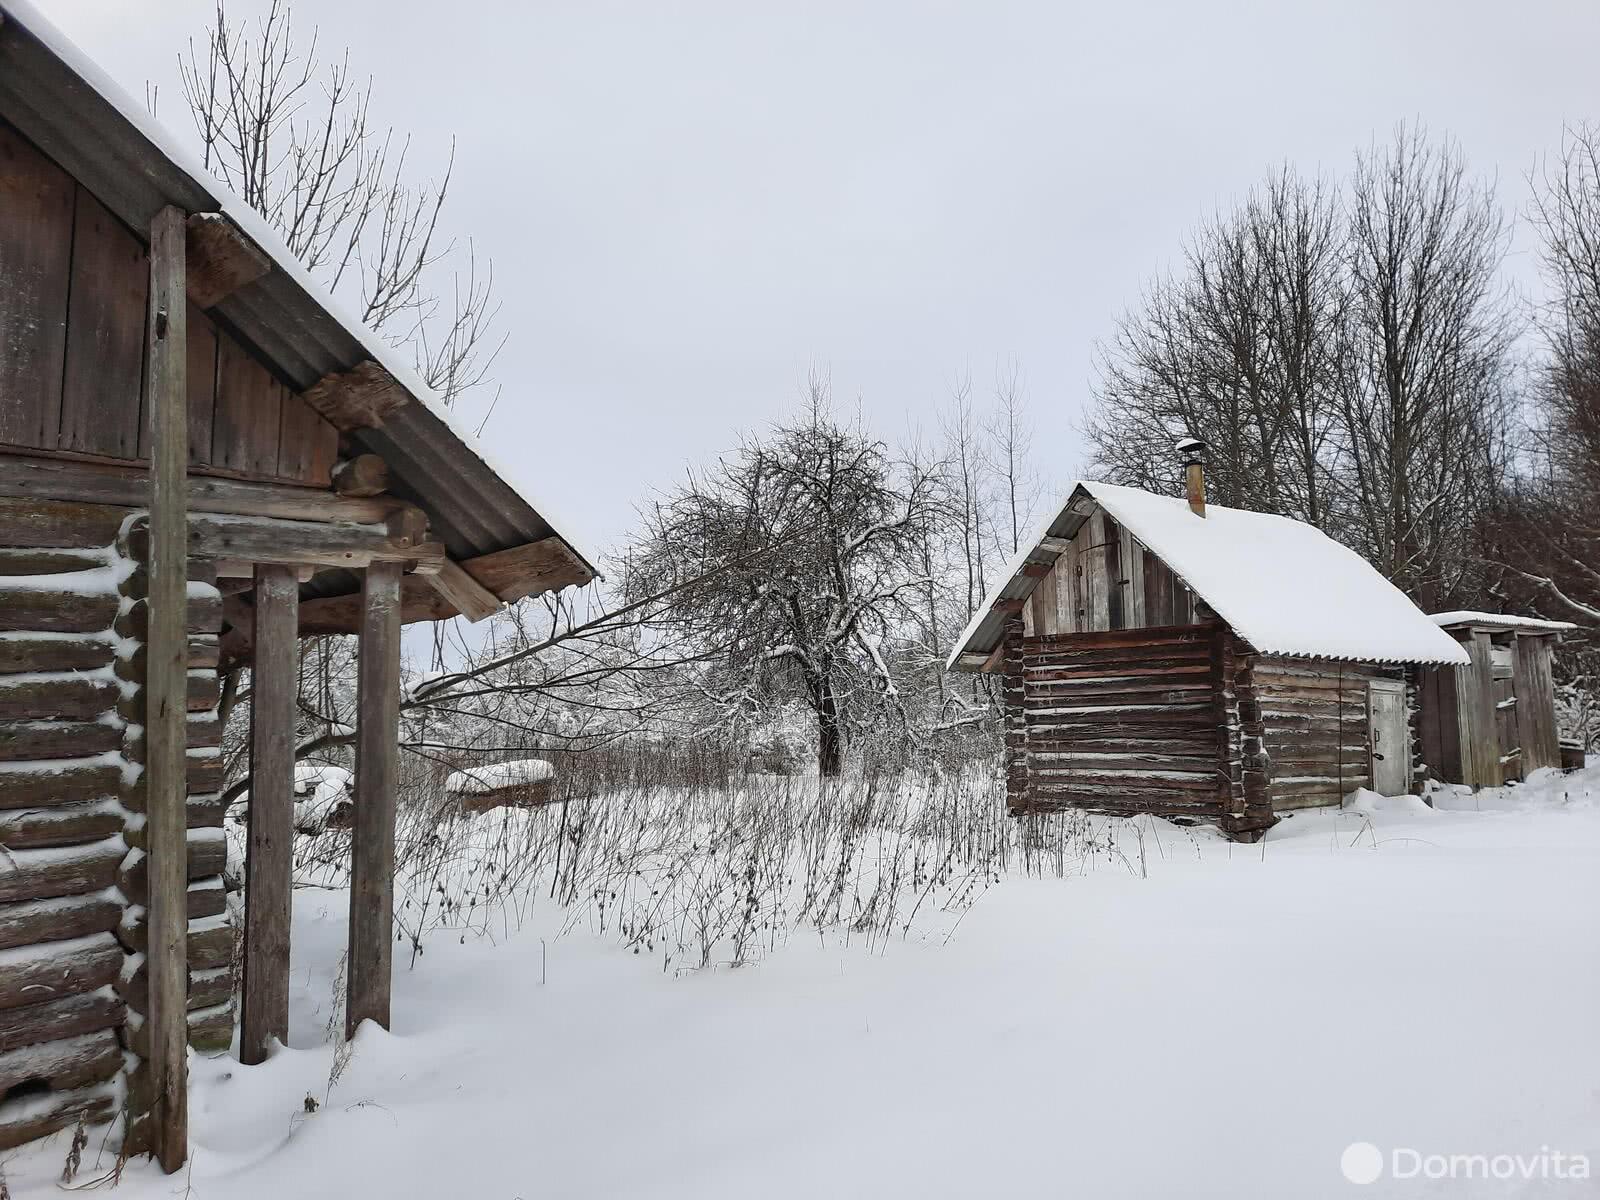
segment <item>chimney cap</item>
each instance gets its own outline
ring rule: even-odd
[[[1204,440],[1192,437],[1183,437],[1176,442],[1174,448],[1185,463],[1200,463],[1204,461],[1208,446]]]

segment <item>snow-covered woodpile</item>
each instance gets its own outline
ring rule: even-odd
[[[476,766],[452,772],[446,780],[446,793],[458,802],[462,811],[470,813],[505,807],[535,807],[553,802],[555,778],[553,765],[546,759],[530,758]]]
[[[1434,621],[1466,649],[1471,663],[1457,670],[1425,669],[1420,672],[1419,729],[1425,758],[1441,781],[1483,787],[1524,779],[1537,768],[1562,766],[1553,674],[1553,654],[1562,634],[1575,628],[1571,623],[1478,612],[1457,611],[1434,615]]]
[[[1095,482],[1079,484],[1015,557],[958,642],[949,665],[1003,675],[1009,801],[1014,812],[1068,806],[1216,823],[1233,838],[1254,840],[1286,809],[1336,803],[1360,786],[1404,793],[1416,780],[1412,672],[1422,664],[1452,672],[1468,656],[1362,558],[1300,521],[1206,505],[1198,463],[1189,463],[1189,502]]]
[[[77,1121],[109,1119],[118,1103],[114,1078],[124,1066],[123,1050],[143,1056],[142,1025],[149,1001],[144,970],[146,873],[143,803],[145,623],[143,531],[129,510],[109,506],[0,499],[0,760],[0,841],[6,848],[0,879],[0,1146],[11,1146]],[[202,571],[191,589],[189,620],[189,1031],[196,1047],[225,1049],[232,1034],[231,971],[232,934],[225,911],[216,662],[221,602]],[[135,1066],[128,1081],[136,1091],[143,1073]]]

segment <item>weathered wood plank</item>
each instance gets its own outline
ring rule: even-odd
[[[358,706],[360,717],[357,733],[346,1024],[347,1035],[352,1035],[363,1020],[372,1019],[387,1029],[390,1021],[391,960],[393,941],[393,882],[400,656],[400,571],[397,564],[377,563],[368,568],[363,581],[363,615],[358,656]]]
[[[185,214],[171,205],[157,214],[151,225],[149,321],[146,336],[146,392],[150,411],[151,476],[148,644],[145,725],[149,756],[145,769],[150,847],[148,967],[153,1011],[145,1025],[151,1042],[152,1124],[156,1157],[169,1174],[182,1165],[187,1153],[187,1091],[185,1005],[186,977],[186,728],[187,662],[186,595],[188,586],[186,488],[188,454],[186,364]]]
[[[277,474],[282,478],[320,488],[329,487],[338,447],[338,431],[300,397],[287,391],[282,398],[280,438]]]
[[[117,1092],[111,1083],[100,1083],[64,1092],[53,1093],[43,1099],[22,1097],[9,1101],[0,1101],[0,1151],[14,1149],[56,1132],[74,1127],[81,1120],[90,1126],[110,1121],[116,1112]]]
[[[141,468],[0,455],[0,498],[0,531],[0,546],[106,546],[112,543],[127,508],[149,505],[148,472]],[[277,484],[209,477],[189,478],[187,508],[193,512],[255,516],[292,520],[382,524],[407,503],[394,497],[353,498],[294,484]],[[11,540],[14,525],[27,521],[34,505],[53,502],[53,506],[31,523],[38,527],[23,540]],[[68,540],[46,540],[55,530]],[[119,507],[100,509],[99,504]]]
[[[86,593],[71,589],[10,588],[0,582],[0,632],[99,633],[109,628],[117,614],[120,599],[113,593]]]
[[[390,534],[386,528],[372,525],[281,520],[230,515],[194,514],[189,521],[189,551],[197,557],[353,569],[378,561],[439,566],[445,558],[443,546],[436,542],[415,543]]]
[[[273,477],[278,471],[281,410],[286,388],[231,338],[220,338],[211,463],[250,475]]]
[[[99,504],[17,498],[7,495],[0,499],[0,546],[31,548],[104,548],[113,544],[127,510]],[[0,479],[7,475],[18,462],[26,461],[10,456],[0,456]]]
[[[1552,658],[1554,639],[1549,637],[1518,636],[1515,664],[1516,720],[1524,773],[1541,768],[1560,766],[1559,732],[1555,709]]]
[[[428,577],[429,584],[464,617],[474,623],[493,615],[501,609],[502,603],[494,594],[480,584],[454,561],[447,558],[442,561],[440,572]]]
[[[62,384],[60,448],[129,459],[136,456],[139,442],[142,370],[148,277],[144,245],[81,186],[77,191],[65,359]]]
[[[121,691],[114,679],[63,673],[37,677],[9,678],[0,674],[0,721],[31,720],[80,721],[94,719],[114,708]]]
[[[0,443],[54,449],[59,433],[75,196],[74,181],[7,124],[0,122],[0,206],[5,212],[0,224]]]
[[[41,847],[61,847],[98,841],[121,831],[124,817],[113,798],[102,799],[18,809],[0,809],[0,845],[9,851]]]
[[[0,675],[57,671],[91,671],[111,665],[115,650],[109,641],[99,637],[86,637],[69,634],[45,637],[31,630],[23,637],[0,634]]]
[[[198,307],[191,305],[188,311],[186,332],[187,342],[186,387],[188,402],[187,436],[189,463],[193,466],[205,466],[211,464],[219,352],[219,336],[215,327]],[[142,444],[148,454],[148,441]]]
[[[0,949],[73,939],[116,929],[123,905],[103,892],[65,898],[25,901],[0,905]]]
[[[298,668],[297,621],[298,585],[291,569],[263,564],[255,574],[255,648],[251,718],[251,778],[246,876],[246,909],[240,1045],[240,1060],[248,1065],[265,1061],[274,1040],[287,1042],[293,840],[294,714]]]
[[[59,848],[19,849],[0,857],[0,904],[21,900],[37,900],[95,892],[110,886],[116,878],[117,869],[126,852],[119,838],[109,838],[86,846],[65,850]]]
[[[564,542],[555,536],[467,560],[461,564],[466,573],[501,600],[511,602],[529,596],[586,584],[593,578],[592,573]]]
[[[94,990],[114,982],[123,964],[124,952],[111,933],[105,932],[69,942],[48,943],[7,957],[0,965],[0,1009],[10,1009]]]

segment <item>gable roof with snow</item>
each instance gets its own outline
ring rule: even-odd
[[[0,116],[77,180],[130,229],[147,232],[154,215],[169,204],[187,213],[222,213],[272,260],[269,272],[224,297],[214,309],[286,383],[302,393],[327,376],[353,370],[369,360],[383,367],[410,400],[384,417],[381,426],[350,431],[358,448],[380,455],[390,467],[392,494],[421,504],[430,513],[430,529],[455,559],[466,559],[556,537],[592,577],[595,568],[570,536],[573,524],[556,518],[547,502],[535,505],[512,471],[493,461],[475,437],[459,425],[403,355],[349,314],[306,271],[271,226],[198,163],[174,137],[26,0],[0,0]],[[519,445],[522,471],[534,471]]]
[[[1001,583],[987,596],[950,655],[947,667],[969,665],[962,660],[991,653],[999,644],[1008,608],[1000,602],[1025,600],[1037,584],[1038,571],[1026,567],[1055,561],[1054,541],[1072,536],[1098,505],[1161,561],[1243,639],[1261,653],[1379,663],[1465,664],[1469,659],[1462,647],[1361,556],[1310,525],[1291,518],[1208,504],[1204,518],[1191,512],[1186,501],[1123,486],[1081,480],[1004,569]]]

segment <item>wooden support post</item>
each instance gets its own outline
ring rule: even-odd
[[[400,672],[401,563],[373,562],[364,572],[358,656],[358,714],[347,979],[346,1034],[352,1036],[361,1022],[369,1018],[389,1028],[393,926],[393,886],[396,774]]]
[[[186,795],[187,631],[187,446],[185,217],[181,210],[168,205],[152,219],[145,389],[150,417],[151,471],[148,656],[146,689],[148,888],[149,1069],[151,1075],[153,1150],[162,1168],[170,1174],[184,1165],[187,1149],[187,840]]]
[[[255,655],[252,679],[248,848],[246,866],[244,965],[239,1059],[247,1065],[264,1062],[273,1039],[287,1041],[293,832],[294,714],[298,670],[297,579],[293,566],[259,565],[255,568]]]

